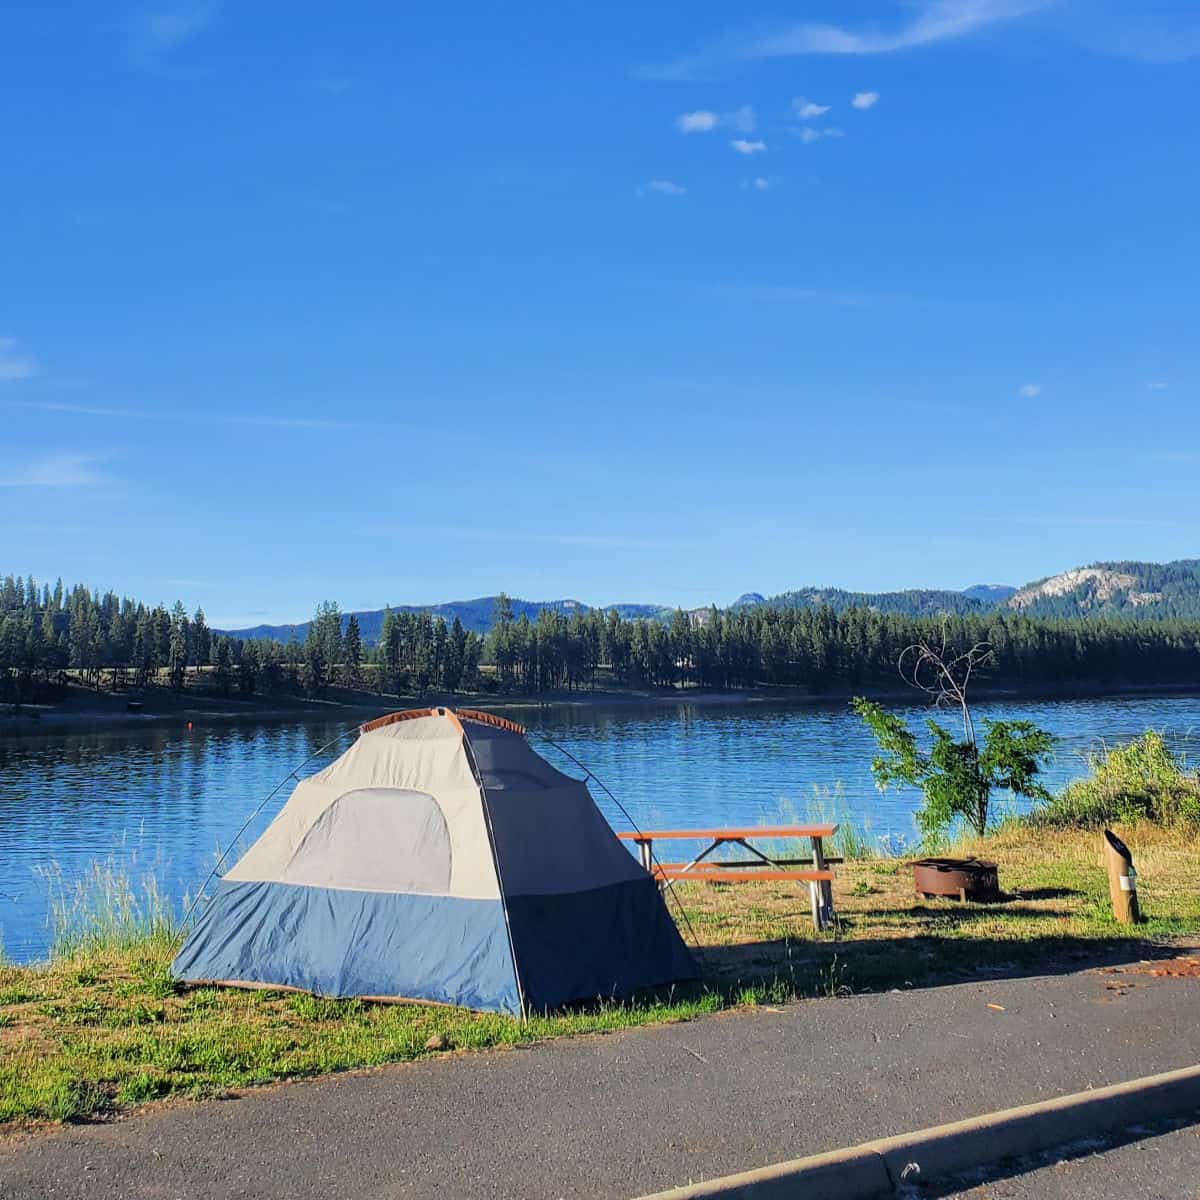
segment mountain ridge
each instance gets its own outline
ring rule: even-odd
[[[1164,563],[1125,560],[1098,562],[1033,581],[1018,588],[1004,584],[977,584],[962,590],[914,588],[888,592],[866,592],[830,587],[805,587],[767,597],[758,592],[744,592],[727,611],[741,611],[762,606],[781,609],[827,607],[839,612],[855,606],[911,616],[980,615],[1000,611],[1037,618],[1174,619],[1200,620],[1200,559],[1182,559]],[[427,612],[450,623],[457,617],[471,632],[486,633],[492,624],[497,595],[431,605],[392,605],[392,612]],[[544,601],[510,600],[515,619],[536,620],[538,613],[546,609],[567,614],[590,611],[592,607],[570,598]],[[267,624],[221,631],[240,638],[269,638],[277,641],[302,640],[306,635],[309,622],[293,624]],[[624,619],[668,619],[677,609],[669,605],[614,604],[598,607],[601,612],[615,611]],[[355,610],[363,640],[370,645],[378,640],[385,609]],[[700,614],[710,608],[684,610]]]

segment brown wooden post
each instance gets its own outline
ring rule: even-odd
[[[1136,875],[1130,850],[1111,830],[1104,830],[1104,852],[1114,916],[1119,923],[1134,924],[1140,920],[1140,915],[1136,887]]]

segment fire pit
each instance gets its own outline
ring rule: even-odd
[[[917,894],[927,897],[939,896],[955,898],[964,901],[985,901],[997,899],[1000,895],[997,866],[994,862],[976,859],[928,858],[913,863],[914,889]]]

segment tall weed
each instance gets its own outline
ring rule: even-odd
[[[148,944],[166,947],[174,940],[178,926],[174,908],[162,891],[156,874],[152,870],[133,876],[137,861],[123,865],[112,856],[95,862],[78,878],[68,880],[57,863],[38,872],[50,891],[49,922],[51,930],[50,959],[69,958],[81,953],[127,949]]]

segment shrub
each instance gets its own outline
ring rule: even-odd
[[[1036,824],[1096,828],[1111,824],[1134,824],[1142,820],[1167,827],[1200,830],[1200,774],[1188,771],[1160,733],[1148,732],[1136,740],[1092,756],[1089,761],[1090,776],[1070,782],[1058,796],[1034,811],[1031,818]]]

